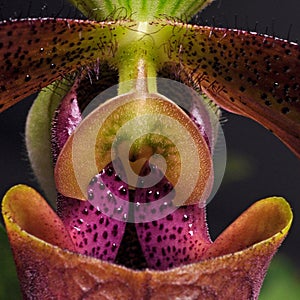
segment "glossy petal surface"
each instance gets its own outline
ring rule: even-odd
[[[207,228],[205,207],[199,207],[200,204],[177,207],[172,206],[172,201],[176,192],[169,181],[164,176],[158,183],[151,187],[145,188],[137,188],[134,199],[135,203],[147,203],[152,206],[145,210],[145,206],[137,206],[135,211],[136,229],[141,247],[149,268],[157,270],[166,270],[171,268],[189,264],[202,260],[206,251],[210,247],[211,243]],[[143,215],[157,216],[158,212],[165,213],[163,217],[156,219],[151,222],[143,222]],[[147,175],[151,166],[145,164],[141,174],[143,176]],[[161,171],[152,167],[152,171],[157,177],[161,177]],[[169,209],[173,210],[168,214],[165,212]],[[161,199],[164,200],[158,204]]]
[[[230,254],[217,257],[166,271],[133,271],[129,269],[67,251],[53,245],[53,240],[50,235],[46,235],[44,241],[34,236],[39,233],[39,217],[32,218],[33,210],[24,210],[21,214],[19,209],[15,210],[14,204],[16,199],[25,187],[17,187],[6,195],[3,204],[4,218],[13,250],[23,291],[24,299],[60,297],[67,299],[76,299],[80,298],[97,299],[101,297],[109,299],[161,299],[167,296],[174,298],[190,297],[192,299],[234,299],[238,294],[240,299],[257,299],[258,295],[269,261],[286,235],[291,223],[292,215],[289,205],[281,198],[270,198],[253,205],[249,212],[257,210],[256,205],[263,211],[262,215],[264,220],[259,223],[270,229],[274,223],[273,231],[267,230],[266,234],[261,234],[259,239],[252,240],[246,249],[240,249],[240,245],[230,248]],[[25,203],[30,207],[36,205],[34,198],[35,193],[31,188]],[[250,216],[246,232],[237,232],[238,235],[252,235],[247,232],[252,231],[253,219]],[[33,227],[24,222],[25,218],[32,224],[37,223]],[[279,216],[281,220],[280,225],[276,220]],[[44,207],[45,203],[41,202],[40,206]],[[239,219],[235,222],[240,223]]]
[[[129,193],[127,185],[118,178],[112,171],[112,165],[110,165],[97,177],[100,183],[94,178],[90,186],[93,190],[89,189],[89,201],[85,202],[75,199],[69,198],[59,195],[58,200],[58,212],[75,245],[76,252],[103,260],[112,262],[115,261],[125,231],[126,223],[115,219],[110,216],[116,213],[128,213],[128,204]],[[121,212],[110,208],[115,207],[114,203],[117,196],[124,201]]]

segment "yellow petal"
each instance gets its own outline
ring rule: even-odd
[[[17,236],[28,237],[39,240],[41,242],[43,240],[53,245],[66,249],[73,250],[75,249],[69,235],[62,222],[56,214],[43,198],[33,189],[24,185],[17,185],[9,190],[4,197],[2,204],[2,211],[8,233],[10,239]]]
[[[270,197],[257,202],[249,208],[223,232],[216,240],[205,255],[205,258],[209,258],[240,251],[257,243],[256,247],[261,248],[266,247],[267,244],[276,244],[285,237],[291,225],[292,219],[292,212],[288,203],[282,197]]]

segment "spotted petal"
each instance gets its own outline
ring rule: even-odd
[[[298,45],[274,38],[242,31],[193,26],[164,21],[159,24],[154,22],[145,26],[134,22],[100,23],[85,21],[55,20],[22,21],[2,23],[0,27],[0,53],[3,57],[0,63],[1,74],[0,84],[1,97],[0,101],[1,111],[65,74],[85,65],[89,62],[106,61],[122,69],[119,74],[125,74],[128,59],[134,60],[134,53],[139,56],[149,52],[148,63],[155,64],[164,76],[173,77],[175,73],[184,82],[199,87],[221,106],[230,111],[252,118],[272,131],[299,156],[300,150],[300,128],[299,73],[300,49]],[[21,34],[26,43],[17,47],[16,42]],[[127,47],[129,51],[122,51]],[[24,25],[28,30],[24,31]]]
[[[181,266],[202,260],[204,254],[211,245],[211,241],[208,232],[206,220],[206,212],[205,207],[200,207],[199,204],[177,207],[172,206],[172,201],[176,192],[171,183],[164,176],[160,181],[153,186],[144,188],[140,187],[136,189],[134,201],[142,205],[137,206],[135,211],[136,229],[141,247],[149,268],[159,270],[165,270],[177,266]],[[148,174],[151,166],[147,164],[142,168],[140,176],[144,176]],[[151,167],[155,177],[160,177],[160,169]],[[143,222],[144,214],[152,216],[152,222]],[[163,213],[163,217],[158,215]],[[149,206],[144,205],[146,202]],[[166,212],[171,209],[170,213]]]
[[[112,58],[116,47],[115,40],[112,35],[111,30],[122,31],[122,27],[115,28],[113,24],[109,23],[97,23],[88,21],[84,21],[61,19],[27,19],[18,21],[5,21],[0,24],[0,100],[0,111],[2,111],[31,94],[40,90],[57,79],[60,79],[67,74],[83,67],[90,63],[98,61],[102,62]]]
[[[300,51],[299,45],[275,38],[239,30],[221,29],[216,28],[184,25],[174,25],[174,35],[167,43],[166,47],[169,54],[169,62],[164,65],[169,74],[174,74],[176,69],[183,81],[190,82],[197,86],[222,107],[227,110],[253,119],[272,131],[297,155],[300,156]]]
[[[126,223],[118,221],[108,217],[108,212],[105,214],[101,212],[102,207],[95,204],[87,203],[58,194],[57,201],[57,205],[58,213],[70,235],[77,252],[102,259],[106,261],[114,261],[124,233]],[[53,161],[55,165],[58,156],[62,148],[71,134],[81,121],[81,114],[78,105],[77,96],[77,81],[68,93],[63,99],[54,117],[52,131],[52,139]],[[101,185],[96,184],[96,178],[90,183],[99,195],[99,201],[103,202],[103,198],[107,199],[107,203],[112,200],[112,192],[115,196],[118,192],[123,200],[128,200],[128,190],[118,178],[109,172],[104,172],[98,176],[101,178]],[[93,200],[95,196],[91,190],[89,193],[89,200]]]
[[[55,233],[63,236],[64,230],[59,220],[52,222],[44,222],[49,212],[49,208],[37,193],[28,187],[18,186],[10,190],[5,197],[3,203],[3,215],[16,262],[24,299],[41,299],[52,298],[75,299],[83,298],[98,299],[102,297],[114,299],[161,299],[167,297],[174,298],[192,297],[196,299],[206,299],[218,297],[225,299],[234,299],[238,294],[240,299],[257,299],[260,288],[267,268],[271,258],[286,235],[291,225],[292,215],[289,205],[281,198],[271,198],[255,203],[242,217],[242,222],[238,219],[232,226],[236,229],[235,234],[240,237],[245,236],[246,242],[230,244],[227,250],[224,241],[221,256],[212,255],[210,259],[165,271],[146,270],[142,271],[135,271],[66,250],[68,246],[65,241],[58,242],[53,235],[53,224],[61,227],[55,229]],[[41,228],[46,229],[47,234],[41,235]],[[258,226],[253,226],[257,216]],[[39,205],[39,210],[34,209]],[[260,214],[255,216],[259,210]]]

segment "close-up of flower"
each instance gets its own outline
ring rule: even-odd
[[[36,189],[21,181],[5,190],[2,202],[3,231],[7,236],[12,253],[23,299],[258,299],[272,258],[286,237],[292,225],[297,199],[287,199],[283,187],[270,183],[271,194],[258,191],[251,203],[216,234],[210,234],[214,221],[208,205],[215,196],[222,199],[222,179],[228,180],[228,169],[235,178],[251,171],[251,161],[235,156],[238,165],[235,169],[231,160],[226,165],[228,141],[224,123],[228,114],[240,115],[260,125],[278,142],[299,166],[300,145],[300,47],[296,42],[249,30],[231,29],[227,26],[209,26],[200,21],[203,11],[213,0],[148,1],[70,0],[76,10],[73,17],[41,16],[37,18],[5,18],[0,23],[0,110],[4,115],[22,103],[24,98],[37,94],[27,114],[23,141],[26,145],[26,153],[38,185]],[[221,202],[218,218],[222,219],[234,203]],[[243,198],[251,195],[245,187]],[[255,186],[265,185],[256,178]],[[255,144],[255,137],[249,137],[249,143]],[[8,133],[2,147],[9,143]],[[275,155],[279,166],[282,158]]]

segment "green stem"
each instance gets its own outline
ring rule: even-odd
[[[154,93],[157,91],[156,82],[157,70],[159,62],[159,56],[157,50],[154,46],[153,34],[151,34],[149,24],[146,22],[138,22],[135,27],[128,31],[127,35],[120,41],[120,47],[117,56],[117,63],[119,71],[119,95],[130,92],[147,93]]]
[[[130,92],[137,92],[142,94],[147,93],[153,93],[157,92],[156,79],[156,70],[155,66],[144,58],[136,57],[134,63],[122,64],[119,69],[119,88],[118,95],[124,94]]]
[[[204,8],[214,0],[157,0],[153,1],[145,0],[68,0],[72,3],[85,15],[99,21],[110,19],[129,19],[137,21],[152,21],[156,19],[164,18],[167,16],[173,18],[184,18],[189,19],[198,12]]]

